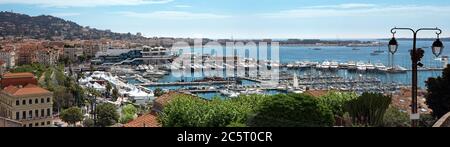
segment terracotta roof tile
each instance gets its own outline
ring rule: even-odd
[[[157,116],[156,113],[151,113],[139,117],[132,121],[124,125],[124,127],[161,127],[157,120]]]
[[[51,92],[45,89],[32,84],[29,84],[22,88],[19,88],[15,86],[11,86],[13,85],[4,88],[3,91],[11,95],[15,96],[19,96],[35,94],[46,94]]]
[[[3,74],[3,78],[17,78],[30,77],[34,77],[34,76],[33,74],[28,72],[23,72],[25,73],[7,73]]]
[[[160,96],[154,100],[156,104],[157,103],[161,105],[164,106],[172,99],[176,96],[179,95],[183,95],[183,93],[181,93],[174,91],[170,91],[172,92],[169,92]]]

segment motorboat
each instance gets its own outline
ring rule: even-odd
[[[376,69],[382,71],[386,70],[387,69],[385,65],[381,63],[376,63],[375,66]]]
[[[349,61],[348,64],[348,69],[352,70],[357,69],[356,64],[354,61]]]
[[[369,70],[374,70],[377,68],[371,63],[367,63],[366,65],[366,69]]]
[[[356,65],[357,70],[362,71],[366,71],[367,69],[366,64],[363,62],[357,62]]]
[[[349,64],[344,62],[345,63],[339,63],[339,67],[342,68],[348,68],[349,66]]]
[[[330,69],[334,69],[334,70],[339,68],[339,63],[335,61],[331,61],[333,62],[330,62]]]
[[[325,69],[329,69],[331,64],[329,61],[325,61],[321,64],[320,68]]]

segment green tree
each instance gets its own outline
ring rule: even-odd
[[[429,78],[426,82],[427,90],[426,98],[426,102],[429,108],[433,110],[432,114],[435,118],[439,118],[446,114],[446,113],[450,112],[450,65],[449,65],[445,68],[443,72],[442,77],[433,78]]]
[[[107,82],[106,89],[106,93],[108,97],[109,95],[110,97],[111,93],[112,86],[110,82]]]
[[[322,96],[318,98],[320,102],[332,110],[334,115],[341,117],[344,115],[345,111],[344,112],[344,107],[347,102],[355,99],[358,97],[356,93],[343,92],[331,91],[333,92],[328,92],[327,94]]]
[[[129,104],[127,105],[122,108],[121,114],[122,114],[120,118],[119,122],[123,124],[127,123],[133,120],[134,119],[135,119],[136,114],[138,111],[138,109],[134,106],[131,104]]]
[[[72,107],[68,109],[62,111],[60,115],[61,120],[68,123],[69,124],[73,124],[74,126],[77,124],[75,123],[83,120],[83,115],[81,109],[77,107]]]
[[[161,96],[165,93],[164,92],[161,88],[156,88],[154,91],[154,96],[157,97]]]
[[[160,123],[163,127],[223,127],[232,126],[236,124],[246,124],[249,115],[254,112],[257,107],[265,100],[270,98],[269,96],[261,95],[242,95],[237,98],[229,99],[214,99],[211,101],[206,101],[193,96],[187,95],[175,95],[171,101],[164,108],[162,113],[158,115],[158,119]]]
[[[97,120],[97,125],[101,127],[105,127],[113,125],[117,123],[119,119],[119,115],[117,111],[117,107],[113,104],[107,103],[102,103],[104,104],[99,104],[95,109]]]
[[[283,94],[271,96],[273,97],[263,102],[254,115],[249,121],[248,125],[252,127],[325,127],[332,126],[334,122],[333,114],[331,110],[324,105],[319,102],[316,98],[308,95],[302,94]]]
[[[75,102],[74,95],[73,97],[72,93],[68,93],[65,87],[60,86],[56,88],[55,88],[53,92],[53,96],[54,98],[53,102],[54,108],[56,108],[59,113],[62,108],[65,109],[74,106]]]
[[[121,116],[119,120],[119,121],[121,124],[125,124],[133,120],[134,120],[135,116],[131,114],[125,114]]]
[[[136,114],[138,110],[137,109],[136,107],[131,104],[129,104],[125,105],[122,109],[122,114]]]
[[[119,97],[119,93],[117,88],[114,88],[112,91],[112,101],[116,101]]]
[[[356,99],[350,101],[346,103],[345,109],[353,119],[353,123],[364,125],[374,126],[378,126],[382,125],[384,115],[391,102],[391,97],[382,95],[383,94],[375,93],[364,93]]]
[[[399,109],[392,106],[390,106],[386,111],[383,118],[383,126],[386,127],[409,127],[410,125],[410,119],[408,115],[408,113],[402,112]]]
[[[86,127],[95,127],[94,124],[94,120],[89,118],[86,118],[83,122],[83,126]]]

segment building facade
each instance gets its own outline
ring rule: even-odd
[[[66,47],[68,46],[64,47],[64,51],[63,56],[67,58],[71,61],[73,62],[78,61],[78,57],[82,56],[83,54],[83,48],[79,47]]]
[[[0,117],[2,117],[14,120],[21,122],[23,127],[50,127],[53,123],[52,111],[53,101],[53,93],[32,83],[37,82],[30,80],[28,76],[24,76],[30,73],[20,73],[16,74],[10,74],[2,77],[7,77],[2,79],[2,83],[4,82],[3,80],[9,80],[14,79],[20,81],[16,83],[12,82],[5,82],[9,84],[5,88],[2,84],[2,90],[0,92]],[[31,82],[25,82],[23,81],[33,81]]]
[[[51,49],[47,49],[45,50],[41,50],[37,52],[37,62],[42,64],[52,66],[57,64],[59,57],[58,51],[56,50]]]
[[[0,50],[0,60],[2,61],[6,64],[6,68],[14,68],[16,64],[16,59],[15,57],[16,55],[14,50]]]

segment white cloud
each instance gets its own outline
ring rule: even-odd
[[[58,17],[66,17],[75,16],[82,15],[79,13],[69,13],[63,12],[65,13],[51,13],[50,15]]]
[[[159,11],[146,13],[128,12],[130,11],[126,12],[117,12],[120,14],[127,17],[145,18],[160,19],[180,20],[193,19],[217,19],[228,18],[232,16],[215,14],[207,13],[197,13],[178,11]]]
[[[305,7],[303,8],[318,9],[353,9],[368,8],[372,8],[378,6],[374,4],[357,3],[349,3],[347,4],[331,5],[323,5],[315,6]]]
[[[359,16],[363,17],[372,16],[418,16],[420,15],[425,16],[444,15],[448,15],[450,12],[450,6],[427,6],[407,5],[387,6],[383,5],[367,4],[342,4],[338,5],[328,5],[314,6],[304,7],[297,9],[285,10],[277,12],[260,14],[259,16],[266,18],[308,18],[331,17],[346,17]]]
[[[171,2],[174,0],[0,0],[0,4],[20,4],[33,5],[37,5],[47,7],[86,7],[105,6],[110,6],[129,5],[133,5],[154,4],[162,4]]]
[[[182,8],[191,8],[193,6],[187,5],[176,5],[173,7]]]

